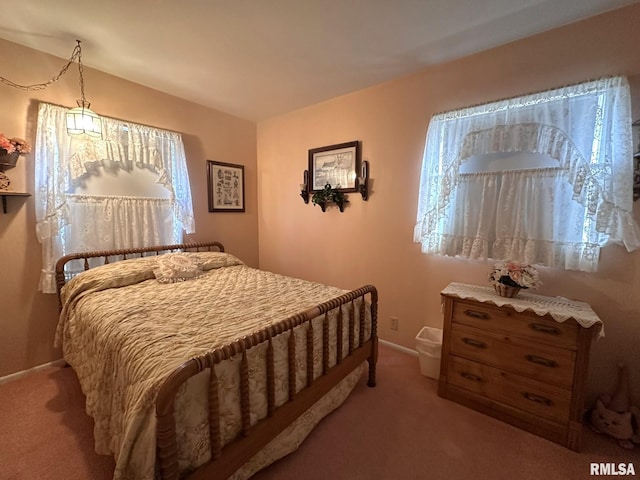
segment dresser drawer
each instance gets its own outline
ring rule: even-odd
[[[576,349],[579,326],[572,320],[560,323],[547,316],[542,317],[530,312],[517,312],[510,308],[493,306],[493,305],[456,299],[453,303],[452,322],[467,325],[489,331],[501,332],[554,346]]]
[[[575,351],[527,341],[520,338],[505,334],[481,330],[464,325],[453,324],[451,330],[450,353],[457,356],[462,357],[525,376],[539,381],[546,382],[569,389],[572,387],[575,367]]]
[[[571,399],[571,391],[549,385],[485,365],[451,355],[448,359],[447,376],[447,382],[456,386],[484,396],[495,401],[499,402],[560,424],[567,424],[569,420]]]

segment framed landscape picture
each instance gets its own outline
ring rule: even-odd
[[[245,212],[244,184],[244,166],[207,160],[208,198],[209,212]]]
[[[355,192],[357,189],[357,183],[356,179],[360,161],[360,145],[358,141],[344,143],[311,149],[309,149],[309,156],[310,191],[315,192],[323,189],[326,184],[330,184],[333,189],[345,192]]]

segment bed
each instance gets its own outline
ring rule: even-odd
[[[139,480],[191,478],[244,479],[297,448],[318,422],[345,401],[368,365],[367,386],[375,386],[377,351],[377,290],[369,285],[350,291],[254,269],[226,252],[219,241],[73,254],[61,258],[55,267],[61,313],[55,338],[68,364],[75,370],[86,399],[86,412],[94,418],[95,451],[115,456],[115,479]]]

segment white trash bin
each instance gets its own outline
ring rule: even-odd
[[[423,327],[416,337],[416,346],[418,353],[421,375],[438,380],[440,371],[441,352],[443,329],[428,327]]]

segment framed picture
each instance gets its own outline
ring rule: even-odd
[[[353,192],[357,191],[357,182],[356,178],[360,162],[360,146],[359,141],[354,141],[309,150],[309,167],[310,183],[309,188],[312,193],[323,189],[328,182],[334,190],[346,192]]]
[[[207,160],[207,167],[208,191],[208,198],[209,212],[245,212],[244,183],[244,166]]]

